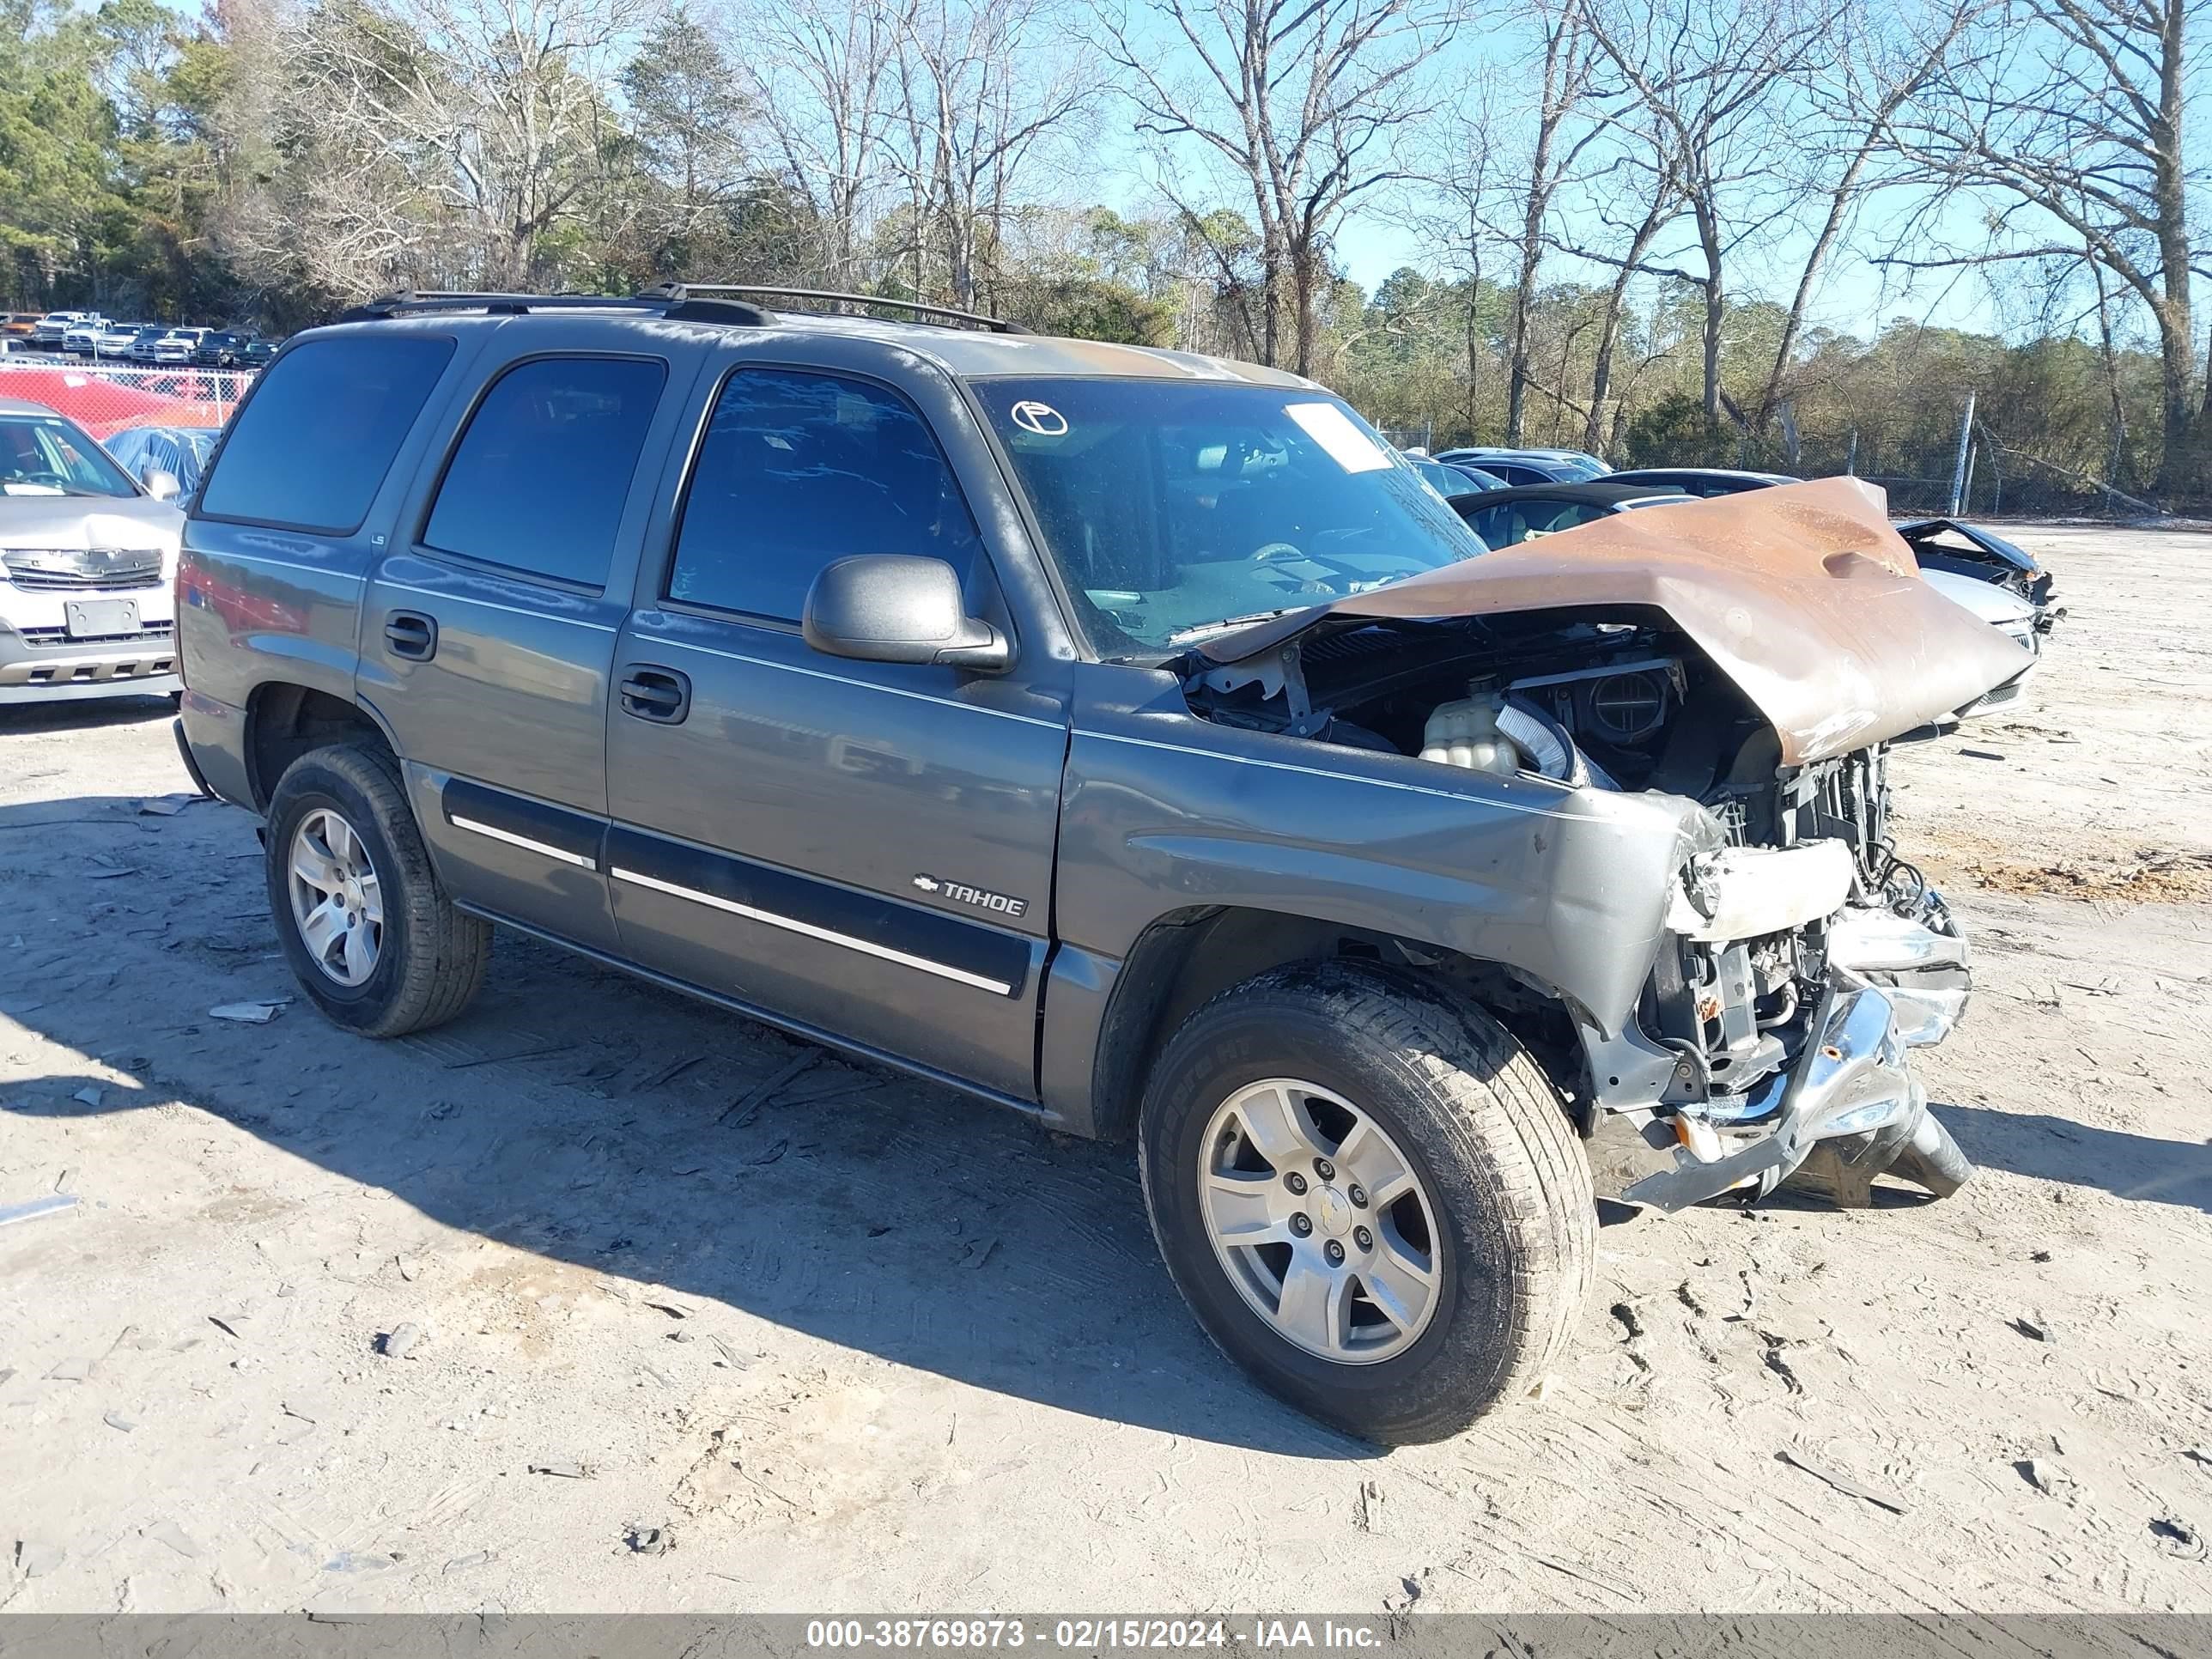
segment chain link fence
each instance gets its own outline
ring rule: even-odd
[[[54,354],[11,353],[0,357],[0,398],[40,404],[70,417],[102,441],[131,428],[155,426],[219,428],[227,422],[252,378],[253,371],[180,365],[131,366],[82,363]]]

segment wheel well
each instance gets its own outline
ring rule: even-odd
[[[319,690],[292,684],[276,683],[258,687],[248,705],[246,744],[250,782],[257,808],[265,809],[279,779],[295,760],[315,749],[342,742],[365,742],[389,750],[390,744],[380,726],[356,704]]]
[[[1115,1140],[1133,1134],[1137,1112],[1153,1059],[1192,1013],[1222,991],[1269,969],[1303,961],[1333,959],[1366,961],[1419,974],[1484,1006],[1511,1030],[1565,1093],[1586,1095],[1583,1056],[1571,1012],[1559,994],[1498,963],[1480,961],[1414,939],[1290,914],[1245,908],[1211,908],[1174,913],[1147,927],[1122,964],[1102,1028],[1093,1078],[1093,1117],[1101,1137]]]

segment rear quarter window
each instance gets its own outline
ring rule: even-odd
[[[305,342],[270,367],[237,418],[199,497],[198,515],[339,535],[358,531],[400,446],[455,350],[449,337],[363,333]]]

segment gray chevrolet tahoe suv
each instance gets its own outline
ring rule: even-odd
[[[1662,1209],[1814,1177],[1846,1200],[1883,1170],[1943,1194],[1970,1173],[1913,1081],[1906,1051],[1947,1034],[1968,994],[1965,944],[1941,900],[1892,848],[1883,757],[2021,666],[2017,648],[1925,592],[1863,485],[1842,480],[1652,512],[1493,553],[1338,398],[1291,374],[1173,352],[1048,338],[951,313],[876,321],[817,295],[668,288],[628,300],[403,294],[291,341],[248,395],[191,507],[179,584],[185,754],[204,787],[264,820],[269,899],[304,990],[339,1024],[385,1037],[455,1018],[483,980],[496,922],[1085,1136],[1133,1137],[1161,1255],[1206,1331],[1270,1389],[1326,1419],[1385,1443],[1444,1436],[1535,1382],[1576,1323],[1596,1255],[1589,1139],[1612,1124],[1656,1166],[1626,1196]]]

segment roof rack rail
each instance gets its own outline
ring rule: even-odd
[[[721,323],[745,326],[767,326],[776,321],[776,313],[739,296],[775,297],[815,302],[830,307],[878,307],[914,314],[919,319],[972,325],[1005,334],[1027,334],[1028,329],[1007,320],[928,303],[853,293],[759,285],[664,282],[629,296],[572,293],[548,294],[404,289],[367,301],[340,313],[339,322],[354,322],[445,311],[480,311],[494,314],[520,314],[535,311],[602,308],[658,311],[670,320]]]
[[[768,326],[776,320],[775,312],[739,301],[691,292],[690,286],[678,282],[665,282],[640,291],[634,298],[639,301],[665,304],[668,308],[664,314],[671,320],[720,323],[744,326]]]
[[[688,296],[758,296],[793,299],[834,305],[880,307],[911,313],[923,320],[945,319],[1006,334],[1024,334],[1030,331],[1021,325],[1000,319],[929,303],[854,293],[760,284],[699,283],[688,282],[662,285]]]
[[[416,313],[458,310],[480,310],[494,313],[518,314],[534,310],[607,307],[641,309],[654,302],[650,297],[566,293],[550,295],[492,292],[420,290],[404,289],[369,300],[348,309],[338,318],[341,322],[377,319]]]

